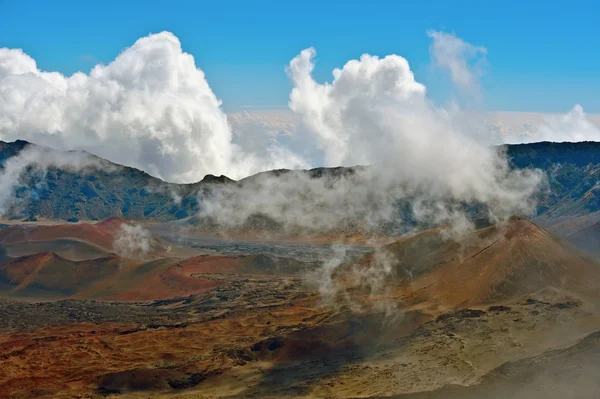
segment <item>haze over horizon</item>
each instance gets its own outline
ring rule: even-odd
[[[255,6],[267,13],[255,21],[245,21],[246,7],[239,2],[223,17],[224,6],[179,3],[187,12],[164,18],[170,11],[150,2],[145,8],[110,3],[87,18],[85,8],[72,7],[66,14],[42,7],[26,8],[26,2],[7,1],[0,5],[8,21],[0,29],[0,137],[1,140],[23,139],[58,149],[82,149],[114,162],[139,168],[164,180],[181,183],[198,181],[207,174],[224,174],[236,179],[270,169],[353,165],[386,161],[392,155],[385,152],[410,142],[433,157],[436,149],[422,147],[418,140],[437,140],[449,131],[485,147],[503,143],[600,140],[600,117],[586,112],[600,110],[593,91],[598,77],[587,72],[592,55],[587,53],[578,60],[548,59],[565,43],[552,37],[551,22],[570,12],[554,6],[544,10],[547,20],[536,22],[538,47],[526,48],[535,39],[524,36],[515,42],[516,28],[504,29],[504,35],[492,33],[499,15],[484,26],[480,18],[509,9],[463,3],[472,15],[456,18],[458,10],[435,1],[431,4],[405,3],[396,25],[388,16],[376,21],[361,13],[358,3],[345,3],[344,9],[331,9],[332,3],[320,6],[337,16],[310,33],[304,27],[323,18],[302,9],[292,13],[280,4],[260,3]],[[112,23],[100,41],[97,35],[104,20]],[[534,7],[521,5],[522,19],[536,11]],[[59,23],[64,18],[90,23],[74,26]],[[568,34],[589,40],[576,25]],[[43,35],[35,35],[52,20],[53,28]],[[263,28],[255,26],[267,17],[271,18]],[[548,96],[547,87],[555,87],[555,95]],[[527,49],[528,57],[514,58]],[[117,15],[105,13],[109,9],[119,10]],[[569,94],[576,87],[577,97]]]

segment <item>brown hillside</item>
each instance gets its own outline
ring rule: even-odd
[[[141,260],[167,256],[188,257],[203,252],[170,244],[156,236],[150,235],[144,238],[149,240],[149,251],[143,253],[136,249],[128,250],[126,245],[129,240],[125,240],[125,248],[118,249],[114,244],[122,225],[131,223],[124,219],[116,217],[112,217],[97,223],[86,223],[51,225],[13,225],[0,231],[0,245],[4,245],[11,256],[20,256],[29,255],[40,252],[53,252],[72,260],[80,260],[91,259],[104,256],[108,253],[115,252],[122,256],[135,257]],[[76,245],[81,242],[88,245]]]
[[[433,230],[421,233],[385,247],[379,253],[388,255],[383,257],[372,254],[361,261],[361,268],[382,267],[376,262],[393,262],[392,274],[387,281],[391,282],[392,290],[409,304],[427,303],[447,309],[499,302],[535,293],[548,288],[578,296],[596,296],[597,288],[600,284],[600,266],[592,259],[567,243],[527,220],[516,218],[505,224],[492,226],[471,232],[457,239],[445,238],[443,230]]]
[[[28,297],[40,299],[49,298],[110,299],[131,300],[147,300],[160,299],[203,292],[218,286],[214,281],[190,276],[195,270],[188,271],[171,258],[142,263],[113,254],[100,258],[82,261],[72,261],[61,257],[51,252],[46,252],[10,259],[0,266],[0,294],[15,297]]]
[[[49,225],[14,225],[6,229],[0,231],[0,243],[5,244],[13,244],[34,241],[44,241],[62,239],[72,239],[86,242],[107,250],[112,249],[116,231],[120,228],[121,224],[127,223],[124,219],[116,218],[110,218],[106,220],[94,224],[88,223]]]
[[[3,244],[7,255],[13,258],[42,253],[47,252],[52,252],[63,258],[74,261],[79,261],[104,257],[109,255],[111,252],[83,241],[70,239],[57,239],[59,240],[35,241],[30,241],[11,244]]]
[[[296,275],[313,266],[294,260],[263,255],[233,256],[198,256],[183,260],[175,258],[165,258],[142,262],[112,254],[98,258],[80,261],[66,259],[52,252],[46,252],[7,259],[0,266],[0,295],[41,299],[48,298],[65,298],[140,301],[163,299],[201,293],[217,288],[222,280],[209,277],[214,274],[223,275],[278,275],[285,276]]]
[[[0,280],[5,288],[5,293],[12,296],[44,298],[45,297],[68,297],[86,289],[95,283],[117,273],[123,266],[131,261],[119,257],[113,254],[102,258],[77,262],[63,258],[51,252],[47,252],[11,259],[0,266]]]

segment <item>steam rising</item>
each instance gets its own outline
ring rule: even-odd
[[[146,259],[149,253],[152,249],[153,238],[151,233],[140,225],[131,225],[123,223],[117,231],[115,235],[115,239],[113,245],[115,252],[124,257],[133,258]]]

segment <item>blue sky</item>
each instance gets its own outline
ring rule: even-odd
[[[88,72],[95,62],[107,63],[139,37],[165,30],[173,32],[181,40],[184,50],[194,55],[198,66],[206,72],[209,83],[228,111],[237,110],[247,106],[258,107],[285,106],[291,88],[283,67],[304,48],[314,46],[318,51],[316,77],[321,80],[331,80],[331,70],[366,52],[382,56],[393,53],[407,57],[418,80],[426,84],[431,96],[440,102],[447,98],[447,85],[430,66],[427,30],[432,29],[453,33],[471,44],[487,47],[489,65],[482,80],[485,109],[501,110],[565,112],[578,102],[589,113],[600,113],[600,52],[598,48],[600,5],[592,1],[314,1],[291,2],[276,1],[106,1],[100,2],[60,1],[0,0],[0,47],[22,48],[37,61],[40,69],[71,74],[76,71]]]

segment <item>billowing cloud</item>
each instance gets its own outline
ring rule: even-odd
[[[77,73],[69,77],[39,70],[35,61],[21,50],[0,49],[0,139],[9,140],[22,138],[55,148],[83,149],[116,162],[134,166],[173,182],[199,181],[205,174],[223,174],[236,178],[267,169],[309,167],[317,149],[325,166],[375,165],[368,169],[358,169],[355,174],[320,180],[300,175],[274,183],[264,176],[226,190],[243,190],[238,194],[221,192],[219,204],[206,203],[205,209],[217,216],[225,212],[230,223],[257,212],[267,213],[277,220],[292,219],[299,225],[324,227],[357,215],[376,224],[390,217],[395,200],[410,198],[413,214],[426,220],[433,216],[461,221],[460,210],[446,204],[454,202],[475,202],[487,205],[495,216],[525,212],[541,177],[532,171],[510,171],[504,158],[489,147],[494,143],[484,119],[456,107],[445,110],[428,99],[425,86],[416,80],[407,60],[395,54],[381,58],[366,54],[333,71],[333,81],[319,84],[313,77],[315,49],[305,49],[286,67],[293,86],[288,104],[295,117],[265,117],[244,113],[227,116],[193,57],[182,50],[179,40],[172,33],[164,32],[139,39],[108,65],[96,65],[89,74]],[[477,62],[485,55],[485,49],[470,44],[453,35],[430,30],[432,60],[438,67],[447,69],[453,82],[461,91],[478,88]],[[538,131],[545,140],[560,137],[576,140],[594,138],[598,130],[588,122],[580,107],[576,107],[569,115],[548,120]],[[298,198],[313,198],[300,204]]]
[[[351,60],[341,69],[334,70],[332,83],[319,84],[312,77],[314,49],[304,51],[291,62],[289,70],[294,87],[290,96],[290,108],[301,115],[304,125],[317,139],[326,153],[329,166],[378,163],[399,181],[409,182],[458,199],[487,201],[507,195],[521,197],[510,189],[521,177],[509,173],[503,159],[492,150],[482,134],[486,126],[465,125],[461,120],[464,115],[459,109],[450,111],[436,107],[426,96],[425,87],[416,81],[407,61],[400,56],[394,55],[383,58],[365,55],[359,60]]]
[[[410,110],[425,103],[425,87],[416,81],[407,61],[395,54],[382,59],[366,54],[359,60],[351,60],[341,69],[333,70],[334,83],[319,84],[312,77],[314,49],[310,48],[303,51],[289,63],[288,72],[294,86],[290,96],[289,107],[300,116],[311,134],[316,138],[318,146],[325,151],[327,165],[336,166],[347,163],[358,164],[369,163],[390,157],[389,151],[389,140],[395,141],[399,137],[393,129],[388,129],[382,126],[390,122],[385,108],[393,107],[401,116],[410,118]]]
[[[504,218],[516,213],[526,213],[532,210],[532,198],[542,178],[536,171],[511,171],[505,158],[491,147],[491,138],[486,125],[459,109],[448,110],[436,107],[427,97],[425,86],[416,81],[407,61],[398,55],[391,55],[381,58],[365,54],[358,60],[350,60],[340,69],[334,69],[332,83],[318,83],[313,77],[315,50],[309,47],[293,59],[287,69],[293,85],[289,103],[291,110],[300,116],[301,123],[296,132],[312,137],[325,155],[325,166],[373,165],[346,175],[333,175],[325,179],[315,179],[306,174],[292,173],[276,176],[267,174],[249,179],[239,186],[228,187],[212,201],[204,198],[204,213],[226,223],[242,222],[251,214],[262,213],[284,224],[321,229],[360,219],[372,225],[384,223],[395,217],[395,201],[402,200],[409,203],[414,217],[421,220],[465,226],[465,217],[456,203],[476,203],[486,205],[493,217]]]
[[[380,58],[366,54],[334,71],[333,83],[317,84],[312,77],[314,49],[305,50],[289,64],[288,71],[294,84],[289,103],[295,117],[290,118],[283,113],[264,116],[242,113],[225,115],[202,70],[197,67],[193,56],[184,52],[178,39],[171,33],[163,32],[139,39],[107,65],[96,65],[88,74],[78,73],[70,76],[39,70],[35,60],[19,49],[0,48],[0,140],[24,139],[58,149],[82,149],[115,162],[139,168],[151,174],[173,182],[191,182],[200,180],[208,173],[238,178],[273,168],[304,168],[314,165],[364,164],[390,159],[396,154],[417,158],[413,145],[421,146],[420,136],[439,139],[458,131],[469,136],[489,135],[489,130],[459,111],[438,109],[429,104],[424,86],[416,81],[406,59],[396,55]],[[479,64],[486,52],[485,48],[474,46],[453,35],[430,30],[432,60],[438,67],[448,70],[455,86],[472,94],[478,90]],[[597,129],[588,123],[578,107],[568,116],[548,121],[540,136],[534,135],[531,139],[595,139]],[[408,134],[409,129],[422,133]]]
[[[274,167],[296,167],[304,162],[298,157],[290,157],[289,151],[274,143],[259,154],[245,151],[233,142],[231,129],[220,102],[213,93],[202,71],[195,64],[193,56],[182,51],[179,39],[169,32],[161,32],[138,40],[107,65],[96,65],[89,74],[79,73],[67,77],[55,72],[46,72],[39,70],[34,59],[18,49],[0,49],[0,140],[25,139],[39,144],[61,149],[83,149],[115,162],[139,168],[153,175],[175,182],[191,182],[200,180],[206,174],[226,174],[235,178]]]

